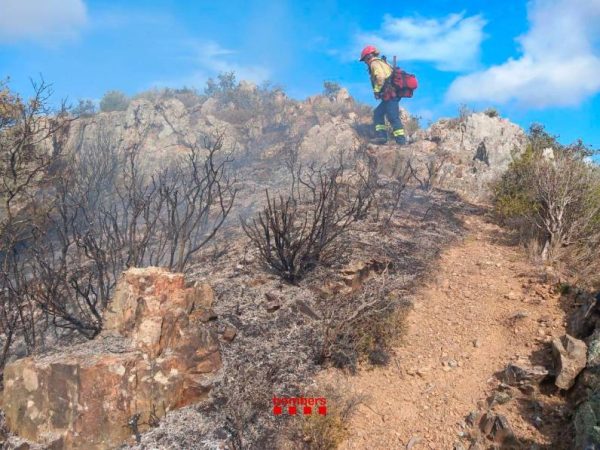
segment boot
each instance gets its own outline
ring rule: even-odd
[[[376,137],[370,141],[372,144],[377,145],[382,145],[386,144],[388,139],[387,136],[387,131],[376,131]]]
[[[393,134],[396,142],[399,145],[404,145],[406,144],[405,131],[402,127],[398,129],[394,130]]]

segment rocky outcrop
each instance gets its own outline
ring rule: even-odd
[[[466,198],[476,200],[484,199],[489,196],[489,184],[501,175],[508,167],[513,158],[524,150],[526,145],[526,134],[521,128],[508,120],[497,117],[490,117],[484,113],[475,113],[465,117],[454,119],[443,119],[433,124],[424,134],[424,138],[437,143],[441,152],[448,154],[448,158],[443,168],[443,182],[444,187],[458,191]]]
[[[104,317],[106,329],[93,341],[70,348],[64,352],[35,358],[25,358],[8,365],[4,373],[4,393],[3,404],[9,429],[18,435],[29,440],[53,444],[55,448],[107,449],[116,446],[138,431],[142,431],[168,411],[206,398],[221,366],[220,352],[216,338],[206,323],[213,315],[211,311],[213,292],[209,285],[203,284],[186,287],[184,276],[156,268],[142,269],[130,269],[123,274],[110,307]]]
[[[276,158],[280,160],[288,147],[298,147],[298,160],[305,165],[314,162],[322,163],[333,158],[339,158],[340,152],[352,152],[360,147],[373,131],[371,111],[355,102],[346,89],[340,89],[335,96],[313,96],[302,102],[289,100],[280,92],[258,110],[241,110],[233,104],[224,104],[215,98],[208,98],[191,107],[176,98],[140,98],[132,101],[126,111],[105,113],[74,123],[70,134],[73,147],[82,139],[91,143],[98,142],[101,133],[112,133],[120,148],[124,149],[141,140],[144,156],[140,159],[149,167],[159,167],[175,155],[187,152],[184,143],[197,143],[201,149],[204,137],[224,133],[223,147],[240,161],[252,154],[255,162]],[[391,153],[397,152],[412,159],[415,171],[422,179],[429,166],[440,166],[436,186],[457,191],[468,200],[483,200],[489,196],[489,183],[499,177],[507,168],[514,156],[522,152],[526,145],[526,134],[520,127],[504,119],[480,112],[453,119],[441,119],[425,130],[413,131],[408,146],[399,148],[394,145],[378,148],[378,152],[393,164],[396,159]],[[252,84],[242,83],[239,94],[257,100],[261,95]],[[402,120],[408,125],[412,120],[406,110],[401,109]],[[393,171],[382,161],[378,168],[386,172]]]
[[[575,379],[586,366],[587,356],[587,347],[585,343],[569,335],[562,336],[564,337],[554,339],[552,343],[553,351],[556,359],[557,371],[557,375],[555,383],[557,387],[567,390],[571,388],[575,383]]]
[[[412,179],[423,187],[439,187],[459,192],[463,198],[473,201],[480,201],[488,199],[490,195],[490,183],[498,179],[507,169],[511,161],[526,148],[526,135],[521,128],[507,120],[488,116],[483,113],[477,113],[460,119],[443,119],[435,123],[427,130],[418,131],[407,146],[399,147],[394,145],[382,146],[373,146],[368,150],[376,159],[379,174],[392,178],[409,162],[411,167]]]

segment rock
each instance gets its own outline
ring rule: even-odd
[[[303,300],[297,299],[294,303],[294,307],[299,311],[309,317],[313,319],[318,320],[320,319],[320,316],[305,302]]]
[[[416,445],[423,440],[418,436],[413,436],[409,441],[406,446],[406,450],[410,450]]]
[[[223,332],[222,336],[224,340],[228,342],[232,342],[236,336],[237,334],[237,329],[234,327],[230,326],[226,326]]]
[[[537,384],[544,380],[549,373],[547,369],[542,366],[533,366],[527,362],[519,361],[520,362],[509,363],[503,373],[504,382],[512,386],[518,386],[524,384],[532,383]]]
[[[266,296],[267,301],[265,304],[265,309],[269,312],[273,312],[281,308],[281,303],[279,297],[278,298],[275,294],[269,293],[265,293],[265,298]]]
[[[575,449],[591,449],[600,447],[600,392],[596,392],[587,401],[580,405],[576,411],[574,419],[575,437]]]
[[[336,294],[348,294],[357,291],[373,273],[381,273],[386,267],[390,267],[391,264],[374,259],[366,261],[354,261],[345,267],[340,272],[340,279],[335,279],[327,281],[320,289],[324,297],[330,296]]]
[[[474,113],[464,118],[458,119],[443,119],[436,122],[427,130],[425,138],[438,143],[440,149],[450,156],[447,163],[449,171],[454,176],[447,176],[441,180],[442,185],[447,188],[457,190],[465,197],[474,200],[489,197],[488,183],[496,178],[505,171],[512,160],[514,152],[518,154],[525,149],[527,140],[525,133],[521,128],[505,119],[494,117],[489,117],[483,113]]]
[[[346,285],[350,288],[350,292],[358,290],[373,273],[379,273],[386,269],[390,264],[373,259],[368,261],[355,261],[351,263],[342,270],[342,277]]]
[[[542,156],[545,160],[549,160],[549,161],[554,159],[555,155],[554,156],[554,151],[552,147],[547,147],[542,150]]]
[[[426,376],[431,370],[431,368],[427,366],[423,366],[425,367],[421,367],[416,370],[417,375],[421,376],[422,377]]]
[[[512,398],[511,394],[508,392],[496,392],[493,397],[492,400],[492,405],[495,404],[499,404],[501,405],[509,402]]]
[[[595,296],[590,295],[586,293],[581,293],[576,296],[575,301],[581,305],[577,309],[569,318],[567,329],[568,334],[579,338],[590,335],[593,332],[598,321],[599,313],[598,309],[600,297],[600,293]]]
[[[386,177],[393,178],[401,173],[408,162],[409,158],[406,153],[396,146],[370,146],[371,153],[375,158],[377,173]]]
[[[566,335],[560,338],[555,338],[552,342],[553,352],[555,357],[557,370],[557,375],[555,383],[557,387],[567,390],[573,386],[575,379],[586,366],[587,358],[587,347],[584,342],[569,335]]]
[[[475,442],[470,445],[469,450],[483,450],[484,448],[480,443],[476,442]]]
[[[337,93],[335,99],[336,102],[340,103],[353,100],[349,92],[346,88],[341,88]]]
[[[336,157],[337,153],[342,149],[351,151],[357,148],[357,143],[356,134],[351,124],[345,123],[335,123],[330,116],[327,121],[323,121],[323,123],[314,125],[306,134],[300,145],[299,155],[303,162],[322,161]]]
[[[522,311],[517,311],[516,313],[512,314],[509,318],[510,321],[515,322],[521,319],[527,318],[530,315],[526,312]]]
[[[600,368],[600,329],[597,329],[590,337],[588,341],[587,360],[587,368],[592,369],[596,368]]]
[[[221,364],[218,342],[212,331],[205,327],[200,319],[213,302],[213,292],[209,285],[201,284],[186,288],[183,275],[158,268],[133,269],[125,271],[118,283],[112,303],[104,317],[105,329],[96,339],[67,349],[61,353],[20,359],[6,366],[4,374],[4,408],[9,429],[23,438],[48,444],[50,440],[63,439],[63,448],[107,449],[116,447],[133,433],[127,426],[130,419],[139,413],[140,431],[144,432],[151,415],[164,416],[167,411],[197,402],[207,397]]]
[[[480,423],[480,429],[484,435],[498,444],[504,444],[508,443],[514,439],[514,434],[506,417],[502,415],[496,415],[488,411],[483,417]]]

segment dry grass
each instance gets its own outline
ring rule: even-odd
[[[364,401],[364,397],[348,391],[344,386],[324,386],[314,397],[325,397],[327,401],[327,415],[314,414],[299,416],[291,424],[279,446],[283,450],[299,449],[306,450],[335,450],[348,437],[348,427],[350,420],[355,413],[359,405]]]
[[[359,292],[344,296],[338,296],[331,299],[324,307],[325,322],[321,339],[317,344],[317,360],[323,364],[330,364],[338,368],[348,369],[352,374],[357,371],[359,362],[368,362],[375,365],[384,365],[388,363],[391,350],[398,344],[406,330],[405,320],[409,309],[409,303],[399,298],[394,292],[393,283],[387,283],[384,275],[372,280]]]

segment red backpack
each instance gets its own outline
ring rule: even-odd
[[[417,77],[413,74],[408,73],[400,68],[396,64],[396,58],[394,55],[392,69],[392,73],[389,78],[392,84],[395,88],[397,97],[402,98],[412,98],[414,90],[416,90],[418,86]]]
[[[415,75],[408,73],[401,69],[397,67],[395,67],[390,78],[392,83],[396,89],[397,96],[401,98],[409,98],[413,97],[413,93],[416,88],[417,90],[418,84],[417,79]]]

